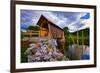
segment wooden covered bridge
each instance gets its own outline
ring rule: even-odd
[[[52,22],[42,15],[41,16],[39,20],[38,19],[37,26],[38,24],[40,28],[39,32],[39,36],[42,37],[55,38],[65,39],[64,38],[64,33],[63,29],[58,26]]]
[[[40,26],[39,27],[39,31],[31,31],[33,30],[25,32],[24,35],[31,36],[37,35],[37,37],[42,37],[40,38],[44,37],[42,38],[54,39],[58,39],[56,40],[60,41],[61,45],[60,43],[60,46],[63,45],[62,49],[64,49],[64,44],[65,40],[64,33],[63,29],[58,26],[54,23],[52,22],[44,16],[42,15],[41,15],[36,25]]]

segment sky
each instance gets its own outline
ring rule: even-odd
[[[26,30],[28,27],[32,25],[35,26],[39,19],[41,15],[43,15],[52,22],[61,28],[68,27],[69,28],[69,32],[75,32],[75,31],[87,28],[89,28],[89,24],[87,24],[91,21],[89,20],[90,18],[90,13],[86,12],[63,12],[59,11],[61,12],[55,11],[43,11],[29,10],[22,10],[20,11],[21,15],[21,28],[22,30]]]

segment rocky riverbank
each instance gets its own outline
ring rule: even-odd
[[[39,38],[37,42],[35,39],[35,43],[31,43],[29,48],[27,48],[27,50],[23,53],[27,55],[28,61],[29,62],[41,62],[54,61],[61,61],[68,60],[68,58],[66,58],[66,56],[62,53],[58,50],[60,49],[57,49],[57,40],[55,39],[48,39],[50,40],[46,39],[40,39],[39,41]]]

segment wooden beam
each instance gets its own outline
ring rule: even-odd
[[[51,31],[50,24],[48,22],[49,33],[48,36],[50,40],[51,37]]]

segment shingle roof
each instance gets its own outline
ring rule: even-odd
[[[48,19],[46,16],[42,15],[41,15],[37,23],[37,25],[41,25],[39,24],[43,21],[41,20],[44,19],[48,21],[49,23],[63,31],[64,30],[55,24],[57,23],[52,22],[49,17]]]

